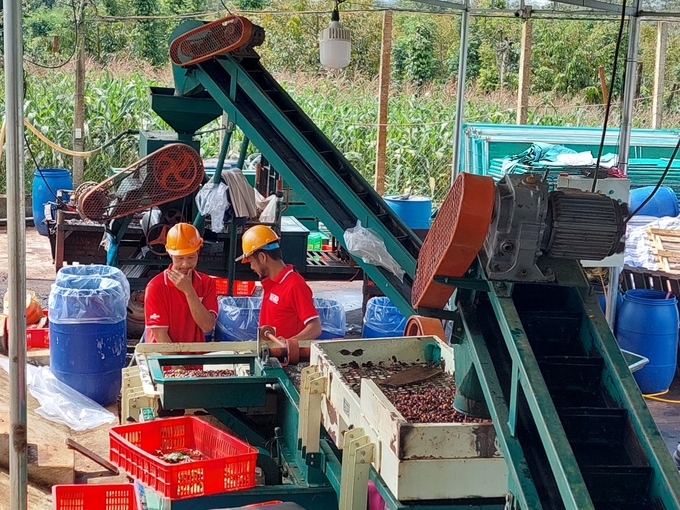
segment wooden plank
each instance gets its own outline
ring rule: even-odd
[[[70,438],[66,438],[66,444],[69,448],[79,452],[80,453],[106,469],[115,475],[119,475],[119,469],[114,465],[102,457]]]

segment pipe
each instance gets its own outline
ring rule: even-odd
[[[461,32],[460,39],[456,105],[453,144],[453,149],[451,175],[451,186],[459,174],[461,144],[462,136],[462,128],[464,113],[464,98],[466,79],[466,68],[468,49],[469,21],[469,9],[468,0],[465,0],[465,6],[461,13]]]
[[[25,235],[24,176],[25,172],[23,157],[24,152],[23,133],[24,122],[23,93],[22,4],[17,0],[11,0],[4,3],[4,61],[5,75],[7,194],[8,230],[7,245],[9,272],[8,284],[10,309],[9,328],[12,333],[9,343],[9,381],[10,415],[9,448],[10,510],[27,510],[27,396],[26,373],[26,309],[25,304],[26,288]]]
[[[639,40],[640,18],[632,15],[629,19],[629,33],[628,48],[624,80],[624,88],[621,109],[621,121],[619,147],[619,154],[618,167],[621,172],[627,175],[630,146],[630,140],[635,97],[635,86],[637,75],[637,67]],[[639,0],[636,2],[636,10],[639,9]]]
[[[629,21],[629,36],[624,85],[624,93],[621,108],[621,122],[619,146],[619,155],[618,168],[627,176],[627,172],[630,146],[630,141],[635,95],[635,87],[637,71],[640,20],[639,16],[630,16]],[[622,267],[610,267],[609,272],[609,278],[606,301],[606,318],[610,328],[614,329],[616,315],[619,286],[619,279],[622,271]],[[636,12],[640,11],[640,0],[636,0]]]

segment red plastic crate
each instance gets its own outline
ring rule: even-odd
[[[142,510],[137,497],[133,484],[97,484],[91,485],[83,484],[77,485],[56,485],[52,487],[54,510]]]
[[[255,287],[255,281],[243,281],[235,280],[233,290],[233,296],[249,297],[253,294]],[[211,277],[215,280],[217,295],[228,295],[228,289],[229,281],[227,278],[215,277]]]
[[[34,349],[49,348],[49,327],[41,328],[34,327],[32,326],[27,326],[26,333],[27,349]],[[48,315],[48,311],[43,311],[43,315],[47,317]]]
[[[207,495],[250,488],[255,485],[255,473],[257,450],[240,440],[194,416],[185,416],[112,427],[109,432],[110,442],[110,460],[129,475],[168,498],[177,499]],[[153,452],[160,450],[167,452],[184,448],[199,450],[207,459],[174,464],[167,463],[159,459]]]
[[[27,325],[26,330],[26,343],[27,349],[36,349],[49,348],[49,327],[42,328],[38,328],[33,325]],[[5,337],[8,342],[9,336],[9,322],[8,318],[5,322]],[[48,311],[43,311],[44,316],[48,315]],[[4,346],[7,350],[7,345]]]

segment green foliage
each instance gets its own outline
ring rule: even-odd
[[[235,3],[239,9],[247,11],[256,11],[261,10],[268,6],[269,2],[268,0],[235,0]]]
[[[397,18],[403,35],[396,38],[393,50],[394,59],[393,64],[394,76],[399,80],[407,80],[420,86],[431,81],[439,74],[441,62],[437,60],[433,50],[437,38],[429,16],[402,16]]]
[[[598,87],[594,86],[587,86],[583,91],[584,99],[586,103],[591,104],[604,104],[604,101],[602,97],[602,91]]]
[[[150,61],[152,65],[157,66],[167,61],[167,46],[165,42],[167,35],[167,30],[164,30],[164,24],[157,20],[150,20],[148,21],[139,21],[136,30],[136,40],[138,53],[144,58]],[[148,16],[153,15],[159,12],[159,4],[158,0],[134,0],[134,13],[139,16]]]

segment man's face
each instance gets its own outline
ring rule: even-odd
[[[194,252],[194,253],[186,255],[180,256],[171,256],[174,270],[175,269],[186,275],[196,267],[198,262],[198,252]]]
[[[266,257],[262,252],[258,252],[248,257],[248,261],[252,270],[256,272],[261,279],[266,276],[266,269],[264,263]]]

